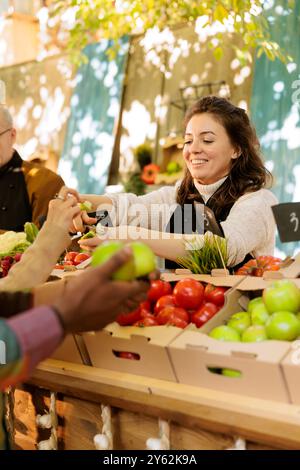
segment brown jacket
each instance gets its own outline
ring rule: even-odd
[[[38,226],[39,216],[47,216],[49,202],[61,188],[64,184],[63,180],[60,176],[48,169],[34,163],[23,161],[22,169],[24,174],[29,198],[29,202],[32,210],[32,221]]]

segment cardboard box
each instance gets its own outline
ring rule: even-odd
[[[101,331],[93,333],[84,333],[84,340],[93,366],[127,373],[151,377],[171,381],[176,381],[172,365],[168,354],[167,347],[183,330],[172,326],[160,326],[146,327],[142,328],[132,326],[122,327],[115,322],[108,325]],[[139,360],[131,360],[126,358],[118,357],[119,352],[130,352],[138,355]]]
[[[290,343],[290,350],[286,356],[281,363],[281,365],[287,384],[290,396],[291,402],[294,404],[300,405],[300,338]],[[300,279],[292,279],[295,284],[300,288]]]
[[[178,381],[182,383],[220,390],[231,393],[235,393],[265,399],[289,403],[290,399],[287,383],[282,369],[281,363],[290,351],[292,342],[278,341],[268,341],[257,343],[221,342],[209,337],[208,333],[215,327],[224,324],[231,315],[246,308],[249,300],[249,294],[259,295],[263,289],[273,281],[260,278],[248,277],[228,292],[223,309],[199,330],[191,326],[172,342],[168,349]],[[214,373],[212,369],[222,369],[225,368],[241,372],[241,377],[228,377],[220,374]],[[300,287],[300,280],[293,281]]]
[[[292,342],[290,351],[281,363],[285,379],[286,380],[290,396],[291,402],[296,405],[300,405],[300,340],[295,340],[297,341]]]
[[[165,281],[172,282],[176,282],[182,279],[188,278],[197,280],[201,282],[214,284],[212,285],[216,286],[228,287],[230,288],[236,286],[245,278],[245,276],[229,275],[228,270],[218,269],[213,270],[212,275],[198,274],[193,274],[187,269],[176,269],[174,273],[170,272],[161,272],[161,279]]]
[[[53,359],[80,364],[91,365],[82,336],[80,335],[70,335],[72,334],[66,336],[66,337],[60,346],[56,349],[51,357]]]
[[[182,334],[183,330],[173,326],[157,326],[141,328],[132,326],[122,327],[116,323],[112,323],[100,332],[84,334],[85,343],[93,366],[108,369],[172,381],[176,381],[172,365],[168,354],[167,347],[174,339]],[[215,285],[230,287],[241,281],[241,276],[218,276],[194,275],[184,270],[176,270],[179,274],[166,272],[161,274],[161,279],[174,282],[187,277],[197,279],[204,282],[210,282]],[[118,357],[117,353],[126,351],[139,355],[139,360],[130,360]],[[225,275],[223,269],[221,274]]]

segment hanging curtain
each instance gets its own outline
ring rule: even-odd
[[[262,146],[262,150],[267,166],[271,171],[274,177],[274,185],[272,190],[280,202],[293,202],[300,201],[300,54],[300,0],[295,0],[294,15],[287,15],[288,0],[269,0],[265,2],[265,15],[270,25],[272,39],[281,45],[294,60],[287,65],[283,65],[279,60],[273,62],[264,57],[257,59],[255,65],[253,88],[251,100],[251,116],[257,131]],[[300,248],[300,243],[291,243],[283,244],[278,240],[277,244],[278,254],[292,254]]]
[[[107,181],[115,137],[114,133],[116,121],[119,115],[120,104],[126,59],[128,52],[128,39],[123,37],[119,52],[114,60],[109,60],[106,52],[112,45],[112,41],[103,41],[99,43],[90,45],[85,48],[84,53],[87,57],[87,63],[81,66],[78,71],[75,80],[76,85],[70,103],[71,112],[66,133],[63,153],[60,161],[59,172],[69,186],[78,189],[79,192],[100,194],[104,191]]]

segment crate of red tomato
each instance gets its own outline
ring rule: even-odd
[[[172,274],[163,274],[162,279],[152,281],[145,301],[140,304],[134,311],[121,313],[112,324],[108,325],[100,332],[84,334],[85,343],[93,366],[108,369],[167,380],[176,381],[176,377],[168,353],[168,346],[192,323],[200,328],[222,308],[228,290],[237,280],[235,276],[226,276],[226,279],[209,276],[190,275],[189,277]]]

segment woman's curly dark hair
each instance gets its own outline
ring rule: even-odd
[[[272,176],[265,167],[261,158],[259,142],[254,129],[245,110],[234,105],[226,99],[214,96],[207,96],[202,98],[189,108],[184,119],[184,129],[192,117],[198,114],[208,113],[212,115],[222,124],[225,129],[233,147],[241,150],[241,155],[237,158],[231,160],[231,168],[228,177],[223,184],[212,197],[211,202],[211,206],[217,218],[220,218],[220,214],[228,211],[236,200],[245,193],[255,191],[264,187],[272,181]],[[199,194],[194,186],[193,179],[187,167],[185,175],[177,194],[177,203],[183,206],[185,204],[199,199]]]

